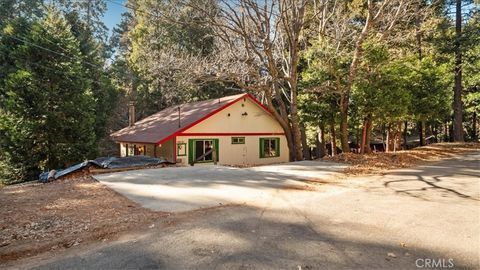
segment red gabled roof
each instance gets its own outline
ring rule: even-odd
[[[111,134],[112,140],[120,142],[153,143],[159,144],[166,141],[181,132],[201,122],[209,117],[226,108],[238,101],[244,98],[248,98],[252,100],[269,113],[267,108],[264,106],[250,94],[239,94],[218,99],[214,99],[203,101],[172,106],[141,120],[137,122],[133,126],[124,128]],[[181,111],[180,128],[178,118],[178,110],[179,106]]]

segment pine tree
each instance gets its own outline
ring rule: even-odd
[[[94,129],[94,104],[89,83],[82,68],[82,62],[79,44],[72,33],[70,25],[57,11],[50,9],[44,20],[39,23],[34,23],[24,36],[17,36],[14,31],[6,32],[2,38],[1,42],[6,43],[14,41],[19,44],[10,50],[10,55],[15,61],[15,69],[4,77],[5,94],[0,101],[3,111],[0,117],[0,131],[3,135],[0,139],[0,147],[3,153],[0,157],[3,169],[0,173],[0,177],[12,181],[22,181],[35,178],[41,170],[59,168],[82,160],[90,155],[94,149],[95,136]]]

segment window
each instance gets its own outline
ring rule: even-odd
[[[198,162],[206,162],[213,161],[213,156],[211,151],[213,147],[213,141],[211,140],[198,140],[196,141],[195,142],[195,160]]]
[[[280,147],[279,138],[260,138],[260,158],[279,157],[280,155]]]
[[[232,137],[231,139],[231,143],[234,144],[245,144],[245,137]]]
[[[186,143],[177,143],[177,156],[186,156]]]
[[[135,145],[127,145],[127,156],[134,156],[135,154]]]
[[[139,145],[141,146],[136,146],[135,153],[136,151],[135,155],[146,155],[146,146],[144,145]]]

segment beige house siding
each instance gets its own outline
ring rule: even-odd
[[[123,157],[127,156],[127,154],[126,143],[119,143],[120,145],[120,156]]]
[[[177,137],[177,143],[185,143],[187,152],[187,156],[181,156],[177,157],[177,162],[183,165],[188,165],[188,158],[189,148],[188,139],[219,139],[219,159],[218,164],[223,165],[238,165],[242,166],[259,165],[267,164],[288,162],[289,158],[288,150],[288,146],[284,135],[279,135],[265,136],[261,135],[249,136],[237,136],[181,136]],[[280,138],[280,156],[276,157],[260,158],[260,138]],[[245,137],[245,144],[232,144],[231,139],[233,137]]]
[[[235,103],[194,126],[184,131],[182,136],[177,136],[177,143],[185,143],[187,148],[185,152],[189,153],[188,144],[189,139],[219,139],[219,164],[224,165],[257,165],[288,162],[289,158],[289,151],[286,139],[283,130],[277,121],[268,113],[257,104],[248,98],[246,98]],[[260,158],[260,138],[279,138],[280,146],[280,155],[276,157]],[[232,144],[232,137],[245,137],[245,144]],[[188,156],[183,157],[177,157],[177,161],[181,164],[188,165]]]
[[[184,133],[230,133],[234,132],[241,133],[262,133],[266,132],[273,133],[283,133],[284,131],[278,122],[268,113],[248,98],[246,98],[233,104],[183,132]],[[248,115],[241,115],[245,113]]]

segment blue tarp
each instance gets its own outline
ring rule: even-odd
[[[123,168],[144,166],[166,164],[176,164],[171,162],[157,158],[146,156],[132,156],[128,157],[101,157],[94,160],[88,160],[78,164],[72,166],[62,170],[57,170],[54,174],[53,178],[55,180],[60,178],[71,173],[93,165],[103,168],[113,169],[116,168]],[[44,183],[48,182],[48,178],[49,172],[44,172],[39,175],[39,181]]]

